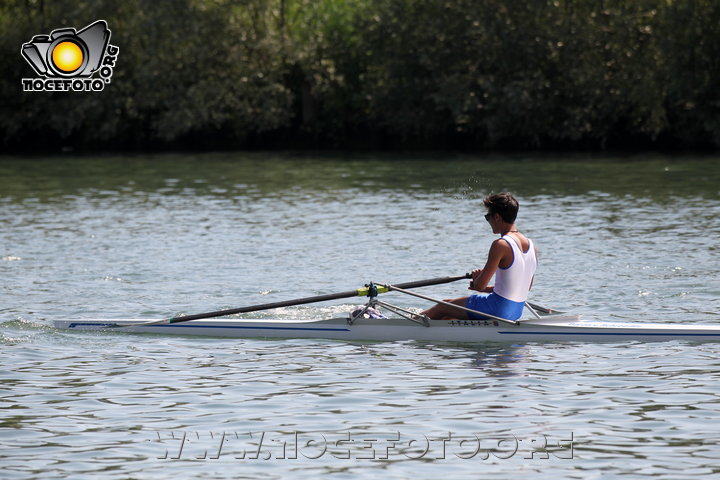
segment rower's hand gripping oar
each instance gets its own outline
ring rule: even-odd
[[[371,284],[355,290],[330,294],[269,303],[244,307],[197,314],[181,316],[136,324],[124,325],[115,324],[109,325],[105,328],[116,328],[146,326],[170,324],[196,320],[271,309],[333,300],[346,298],[372,296],[390,291],[384,286]],[[396,287],[407,289],[443,284],[470,278],[472,276],[468,273],[462,276],[448,277],[443,277],[397,284]]]

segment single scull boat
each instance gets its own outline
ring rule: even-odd
[[[437,342],[487,342],[588,341],[599,342],[629,340],[650,341],[684,340],[703,341],[720,341],[720,325],[601,322],[584,321],[577,315],[568,315],[529,303],[525,304],[534,317],[523,320],[509,320],[485,314],[486,320],[431,320],[416,313],[378,300],[378,294],[395,291],[438,303],[447,303],[407,289],[453,282],[471,277],[467,274],[458,277],[444,277],[392,285],[371,283],[357,290],[198,314],[162,319],[88,319],[54,320],[54,326],[59,329],[116,331],[121,332],[255,338],[302,338],[356,341],[384,341],[415,340]],[[344,317],[319,320],[243,319],[212,319],[218,317],[345,298],[355,296],[370,297],[365,306]],[[388,318],[377,314],[376,307],[384,307],[398,317]]]
[[[147,325],[148,320],[138,319],[112,320],[55,320],[54,324],[56,328],[76,330],[103,330],[107,332],[109,327],[123,327],[113,330],[122,332],[256,338],[304,338],[355,341],[385,341],[414,340],[438,342],[558,342],[575,341],[590,342],[691,340],[696,341],[720,341],[720,325],[599,322],[583,321],[579,317],[559,314],[521,321],[519,324],[507,324],[493,320],[429,320],[427,326],[402,318],[381,319],[365,318],[353,320],[349,317],[312,321],[237,319],[192,320],[182,323]]]

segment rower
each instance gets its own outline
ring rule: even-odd
[[[445,300],[452,304],[515,321],[521,317],[524,305],[533,282],[537,264],[537,252],[532,241],[520,232],[515,225],[519,204],[513,195],[506,192],[487,196],[483,201],[487,211],[485,218],[494,233],[500,234],[500,238],[494,241],[490,247],[487,261],[484,268],[473,270],[469,289],[483,293]],[[441,320],[460,319],[481,320],[483,316],[444,304],[438,304],[421,313],[432,319]],[[497,278],[494,286],[488,286],[493,276]]]

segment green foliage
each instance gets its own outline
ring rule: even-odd
[[[714,0],[600,0],[588,3],[573,0],[145,0],[0,0],[0,46],[18,54],[0,57],[0,143],[11,149],[128,149],[194,147],[198,148],[387,146],[490,148],[601,148],[625,146],[703,148],[720,147],[720,3]],[[120,53],[111,84],[101,93],[22,93],[20,78],[36,76],[20,55],[20,46],[34,36],[65,26],[80,28],[99,19],[107,20]]]

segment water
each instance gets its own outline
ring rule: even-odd
[[[460,274],[482,265],[492,237],[482,217],[481,198],[490,191],[513,190],[522,202],[518,226],[538,243],[541,263],[531,298],[536,303],[570,309],[594,320],[719,323],[720,165],[715,157],[651,156],[614,158],[498,156],[309,156],[257,153],[133,157],[0,159],[0,406],[0,477],[4,479],[53,478],[317,478],[437,478],[515,478],[522,473],[538,478],[687,478],[720,473],[720,345],[682,342],[594,344],[438,344],[410,342],[350,343],[315,340],[241,340],[55,331],[50,325],[53,318],[166,317],[353,289],[371,280],[397,282]],[[276,316],[317,318],[348,309],[348,302],[283,309]],[[431,294],[448,298],[466,293],[461,283],[428,288]],[[406,307],[426,307],[413,298],[389,294],[385,299]]]

